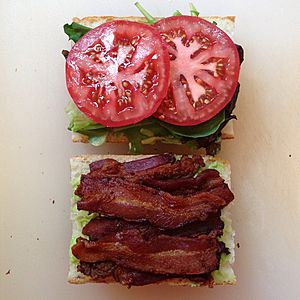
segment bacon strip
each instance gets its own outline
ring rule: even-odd
[[[92,212],[98,212],[104,215],[119,217],[131,221],[147,221],[156,227],[165,228],[175,228],[190,222],[199,220],[203,221],[212,213],[216,213],[233,199],[233,194],[229,199],[227,196],[223,198],[229,188],[220,188],[213,193],[205,192],[198,192],[188,197],[178,195],[174,195],[148,187],[126,181],[120,178],[105,178],[99,179],[83,178],[80,186],[76,191],[76,195],[80,196],[81,200],[77,204],[78,210],[86,210]]]
[[[100,280],[109,276],[111,276],[118,282],[129,287],[132,286],[141,286],[167,279],[179,277],[178,275],[162,274],[157,274],[138,271],[132,269],[126,268],[119,266],[112,262],[107,261],[105,262],[98,262],[94,263],[80,262],[78,267],[78,271],[88,276],[92,277],[93,280]],[[206,284],[210,284],[211,280],[211,276],[208,272],[207,274],[197,275],[187,275],[183,278],[187,278],[195,282]]]
[[[163,230],[155,228],[148,223],[144,223],[128,222],[121,219],[114,219],[102,217],[99,217],[92,220],[83,228],[82,233],[87,236],[88,236],[91,241],[97,240],[131,229],[137,229],[144,237],[148,239],[152,236],[163,234],[174,236],[196,237],[202,234],[208,234],[211,236],[215,237],[222,234],[222,232],[224,225],[220,218],[220,214],[210,215],[206,221],[199,221],[190,223],[175,229],[167,230]]]
[[[78,238],[76,243],[72,248],[73,255],[80,260],[79,271],[97,280],[110,276],[122,284],[129,285],[143,285],[171,278],[188,278],[194,281],[204,282],[210,284],[212,271],[218,269],[221,252],[226,251],[224,243],[218,241],[217,236],[222,234],[224,225],[220,217],[220,210],[233,200],[233,195],[216,170],[205,170],[195,176],[204,163],[201,156],[184,156],[177,162],[172,154],[165,154],[126,163],[120,163],[112,159],[107,159],[95,162],[90,165],[91,172],[86,175],[82,175],[80,184],[74,193],[82,198],[77,204],[77,208],[93,212],[99,212],[102,216],[92,220],[83,228],[83,233],[90,239]]]
[[[124,163],[124,170],[128,173],[133,173],[147,170],[170,163],[174,163],[175,161],[175,156],[171,154],[163,154],[161,155],[153,156],[146,158],[132,161]]]
[[[148,186],[153,187],[166,191],[170,192],[176,190],[196,189],[198,190],[202,189],[202,185],[209,180],[217,178],[220,178],[219,173],[218,171],[210,169],[209,169],[202,171],[197,177],[193,178],[181,178],[173,179],[159,180],[151,178],[144,179],[143,184],[147,185]]]
[[[93,162],[89,164],[90,171],[92,172],[100,169],[100,170],[104,168],[104,166],[109,167],[122,165],[120,163],[113,159],[107,158],[108,159],[104,159]]]
[[[201,166],[204,166],[204,162],[202,157],[197,155],[190,157],[183,155],[180,160],[176,161],[174,160],[174,156],[170,154],[166,154],[162,157],[154,156],[142,160],[120,163],[112,159],[106,159],[94,162],[90,164],[90,168],[91,172],[83,177],[92,177],[117,176],[129,179],[135,182],[139,182],[143,179],[151,178],[160,179],[188,177],[192,177],[197,172]],[[141,164],[139,167],[139,161]]]
[[[159,274],[201,274],[210,272],[218,268],[220,252],[222,251],[222,246],[216,239],[203,235],[197,238],[175,237],[161,235],[156,237],[152,237],[150,241],[146,241],[139,232],[138,230],[128,230],[110,237],[96,241],[89,241],[82,238],[78,238],[76,243],[72,248],[72,254],[81,261],[87,262],[108,261],[112,261],[123,267],[130,268],[141,271]]]
[[[99,170],[99,169],[103,171],[104,167],[107,171],[107,169],[117,165],[123,165],[124,169],[124,171],[128,173],[132,173],[146,170],[170,163],[174,163],[175,161],[175,156],[172,154],[167,154],[169,153],[165,154],[153,156],[146,158],[126,162],[122,164],[113,159],[109,159],[109,158],[92,162],[89,166],[91,171]]]

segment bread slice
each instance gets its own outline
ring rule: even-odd
[[[143,17],[129,16],[125,17],[107,16],[90,16],[79,19],[81,18],[75,17],[72,20],[72,21],[85,26],[92,28],[94,28],[104,23],[109,22],[115,20],[126,20],[140,22],[146,22],[146,19]],[[216,22],[218,27],[219,27],[224,31],[232,38],[233,38],[235,23],[235,17],[233,16],[217,17],[219,16],[212,16],[208,17],[201,17],[211,22]],[[231,119],[227,124],[222,131],[222,139],[234,139],[233,121]],[[117,136],[112,132],[110,132],[107,137],[106,142],[109,143],[128,143],[128,140],[126,136]],[[75,142],[88,143],[88,136],[79,133],[73,132],[72,135],[72,141]],[[157,19],[161,19],[158,16]]]
[[[69,283],[78,284],[92,282],[115,283],[115,281],[112,277],[96,280],[77,271],[78,260],[72,255],[71,246],[75,244],[77,236],[82,236],[82,229],[84,225],[88,223],[91,218],[86,211],[77,211],[76,203],[78,199],[73,193],[71,201],[71,209],[72,235],[70,249],[70,265],[68,279]],[[223,220],[224,224],[223,236],[221,238],[230,252],[228,255],[222,254],[219,270],[213,272],[214,285],[235,284],[236,280],[231,264],[234,262],[234,232],[231,226],[231,221],[229,211],[230,205],[222,210],[221,219]],[[151,156],[152,155],[81,155],[70,158],[71,170],[71,182],[74,192],[80,181],[81,174],[89,173],[89,164],[94,161],[107,158],[115,159],[120,162],[130,161]],[[217,169],[224,180],[230,187],[230,164],[227,162],[215,157],[207,156],[203,156],[207,168]],[[184,278],[174,278],[160,281],[156,284],[165,283],[170,285],[193,286],[200,286],[200,284]]]

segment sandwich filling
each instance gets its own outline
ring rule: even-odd
[[[70,279],[78,278],[84,281],[107,281],[108,278],[127,286],[142,285],[174,279],[187,279],[190,285],[206,285],[235,282],[235,277],[230,265],[233,260],[233,234],[230,221],[224,209],[234,198],[227,184],[229,172],[226,166],[212,158],[196,156],[191,157],[183,156],[179,159],[169,153],[123,163],[112,159],[106,159],[98,161],[72,161],[72,183],[74,191],[72,206],[73,234],[71,244]]]
[[[205,148],[207,154],[214,155],[220,150],[221,137],[232,138],[232,133],[221,132],[228,122],[236,117],[233,113],[240,88],[238,81],[239,67],[243,60],[243,47],[233,44],[232,37],[234,20],[230,17],[226,18],[219,17],[198,18],[199,13],[191,7],[191,16],[182,16],[177,10],[173,17],[161,18],[154,18],[137,3],[138,8],[146,18],[127,17],[110,17],[75,19],[73,23],[64,25],[64,31],[75,44],[71,51],[64,50],[63,53],[66,58],[66,70],[67,86],[72,98],[66,109],[70,122],[68,129],[74,133],[74,141],[83,141],[99,146],[107,142],[128,142],[130,154],[143,153],[143,145],[152,145],[158,142],[169,144],[186,145],[192,148]],[[143,52],[138,45],[151,31],[153,36],[146,38],[156,45],[142,45]],[[160,38],[153,33],[160,33]],[[136,74],[130,74],[134,69]]]

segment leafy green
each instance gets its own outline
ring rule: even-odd
[[[229,252],[228,254],[224,253],[221,254],[219,269],[212,272],[212,275],[216,284],[228,283],[232,284],[236,282],[236,277],[233,270],[231,265],[234,261],[234,232],[232,226],[232,222],[230,217],[226,210],[223,209],[221,213],[221,218],[224,223],[224,227],[222,236],[217,238],[224,243]]]
[[[76,43],[81,37],[89,31],[91,30],[91,28],[81,25],[75,22],[70,23],[72,24],[66,24],[62,27],[64,28],[64,32],[68,35],[70,40],[72,40]]]
[[[211,22],[215,25],[217,25],[217,22],[215,21]]]
[[[208,169],[212,169],[217,170],[220,174],[224,174],[225,170],[224,166],[221,162],[215,161],[211,163],[208,167]]]
[[[202,123],[198,125],[190,126],[180,126],[174,125],[160,121],[161,126],[162,126],[169,130],[169,132],[175,135],[192,138],[197,138],[206,137],[212,134],[214,134],[225,120],[225,114],[224,110],[223,110],[213,118],[206,122]]]
[[[183,14],[178,10],[176,10],[173,14],[173,16],[180,16]]]
[[[88,136],[89,138],[89,143],[95,146],[99,146],[103,145],[106,141],[106,140],[108,133],[108,128],[105,128],[101,129],[86,131],[80,131],[80,133],[81,133]]]
[[[142,14],[144,15],[148,22],[148,24],[153,24],[157,21],[149,12],[144,9],[142,5],[138,2],[136,2],[135,5]]]
[[[113,128],[108,128],[91,120],[80,111],[72,100],[65,109],[67,113],[70,121],[69,130],[83,134],[89,137],[89,141],[92,145],[99,146],[105,143],[108,133],[112,131],[115,136],[126,136],[129,141],[129,152],[135,154],[142,153],[143,149],[143,145],[153,144],[157,141],[168,144],[180,144],[185,143],[193,148],[199,147],[198,139],[210,137],[211,136],[219,131],[220,126],[226,122],[225,115],[225,110],[222,111],[212,119],[204,123],[193,126],[178,126],[163,122],[153,117],[150,117],[138,123],[126,126]]]
[[[125,134],[128,139],[129,143],[129,153],[132,154],[138,154],[143,152],[142,140],[146,137],[140,132],[141,127],[131,127],[133,128],[125,129],[124,132],[124,136]]]
[[[101,129],[106,128],[106,127],[89,119],[86,115],[79,110],[73,101],[70,101],[65,109],[65,111],[67,114],[70,122],[69,125],[68,129],[74,132],[78,132],[82,130],[88,131],[97,129]]]
[[[151,125],[154,124],[156,119],[154,117],[150,117],[150,118],[145,119],[137,123],[125,126],[120,127],[116,127],[112,129],[114,131],[112,132],[117,132],[126,130],[132,128],[138,127]]]
[[[127,127],[121,127],[122,131],[118,131],[119,133],[121,132],[128,138],[129,144],[129,153],[134,154],[138,154],[143,152],[143,145],[152,145],[159,141],[160,142],[168,144],[182,144],[182,141],[176,136],[170,133],[166,128],[162,127],[156,119],[151,117],[141,122]]]
[[[190,10],[191,16],[199,16],[199,13],[195,7],[193,3],[189,3]]]

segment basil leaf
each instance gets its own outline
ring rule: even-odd
[[[70,23],[72,24],[66,24],[62,27],[64,28],[64,32],[68,35],[70,40],[72,40],[76,43],[82,36],[91,30],[91,28],[81,25],[75,22]]]
[[[160,121],[160,125],[169,130],[172,134],[185,137],[196,138],[206,137],[212,134],[214,134],[225,120],[225,112],[223,109],[222,111],[209,121],[202,123],[198,125],[190,126],[180,126],[174,125]]]

